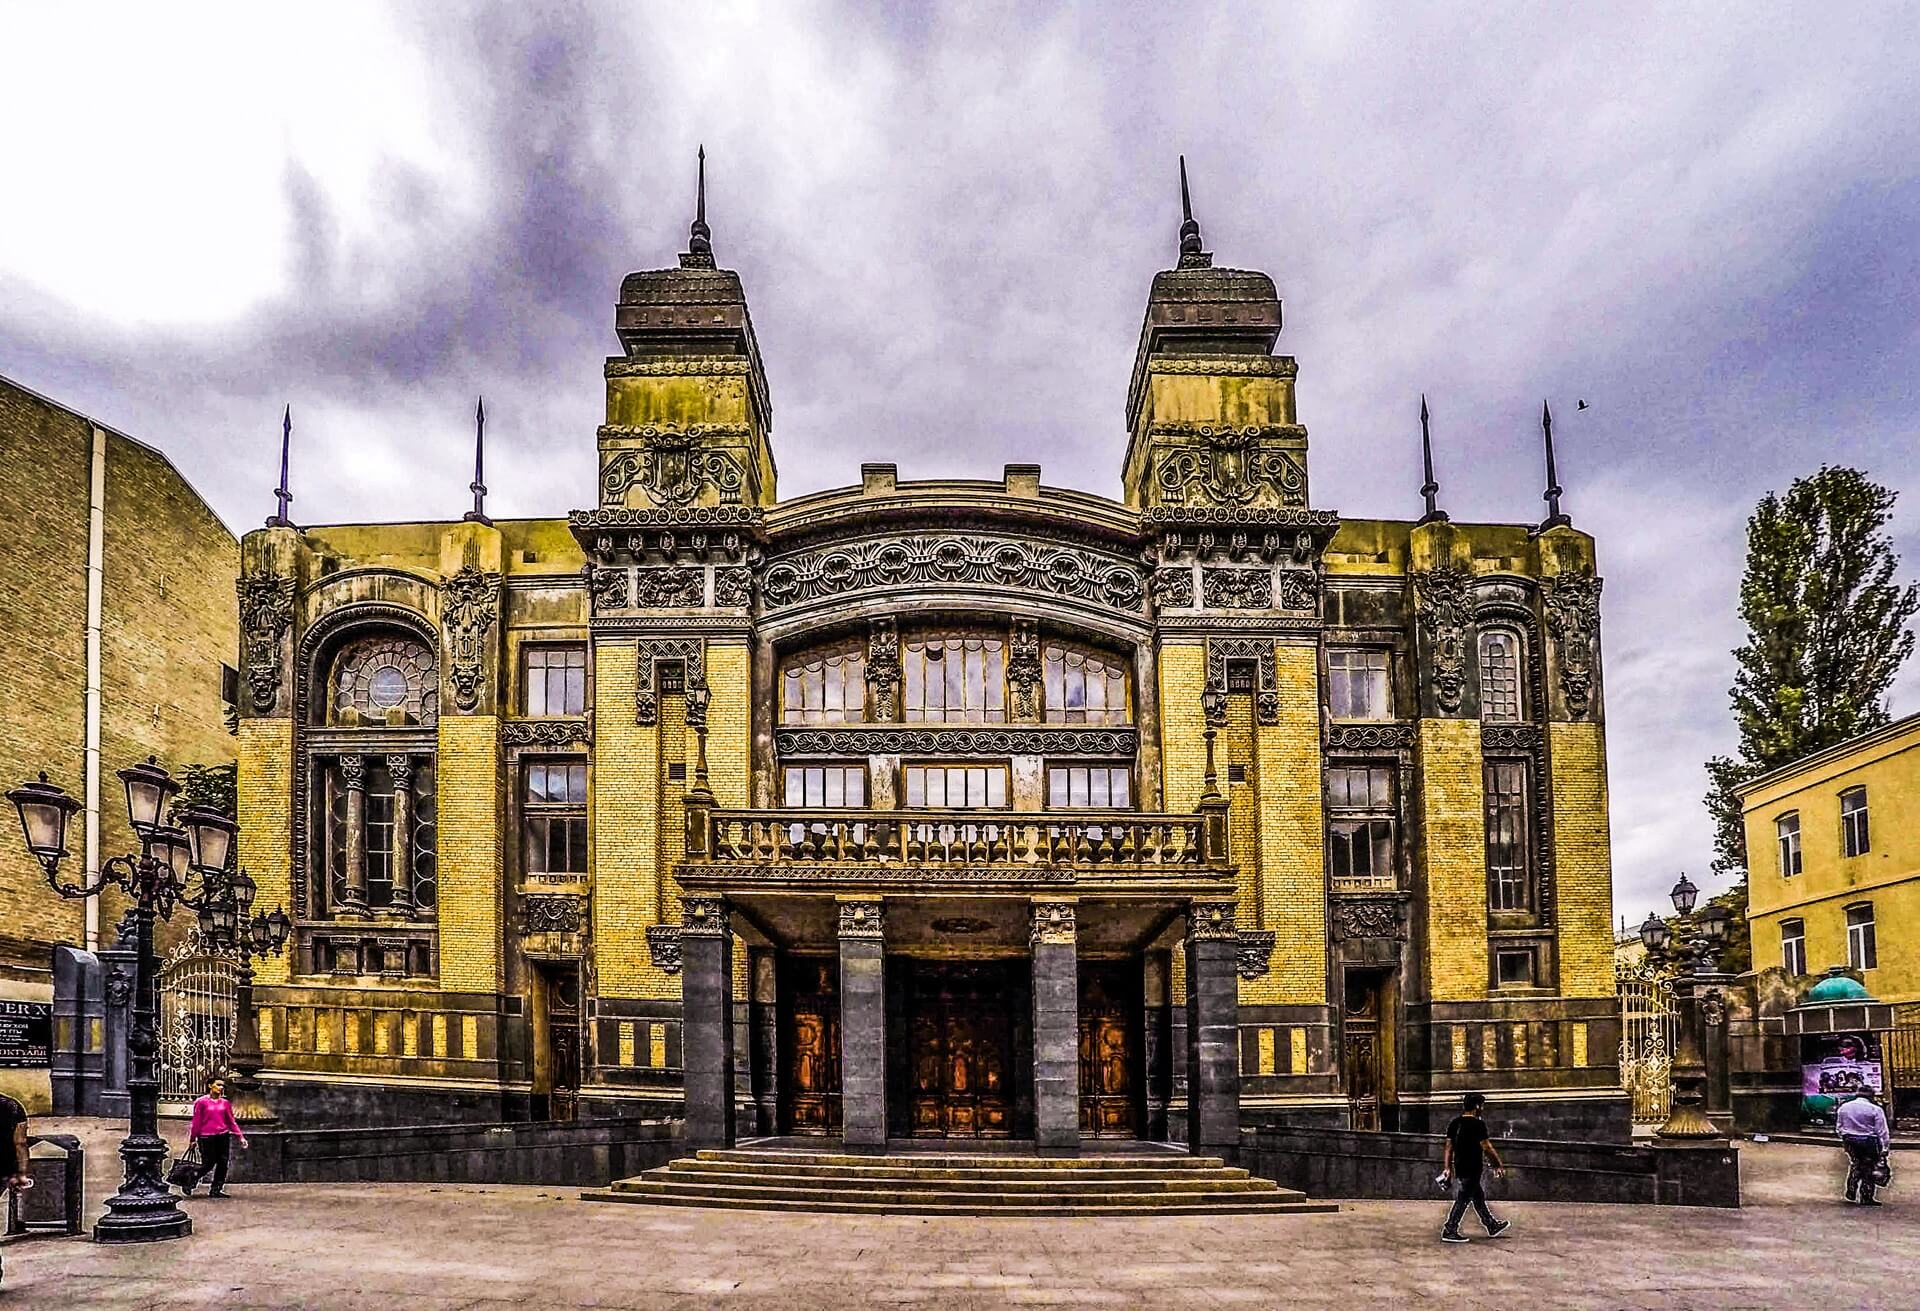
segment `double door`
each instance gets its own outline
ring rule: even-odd
[[[909,961],[911,975],[907,991],[910,1062],[910,1132],[917,1137],[1005,1138],[1011,1136],[1014,1032],[1011,1003],[1018,993],[1011,975],[1021,962],[993,961],[955,962]]]

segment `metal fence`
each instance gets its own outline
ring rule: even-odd
[[[1660,1125],[1671,1111],[1673,1055],[1677,1036],[1677,1015],[1671,978],[1641,965],[1617,969],[1616,980],[1622,1018],[1619,1064],[1622,1083],[1631,1096],[1633,1121],[1637,1125]]]
[[[190,1103],[204,1091],[207,1080],[225,1070],[235,1031],[235,1001],[238,967],[233,955],[203,945],[196,931],[176,946],[163,961],[159,977],[161,1102]]]

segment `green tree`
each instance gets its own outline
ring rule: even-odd
[[[1897,495],[1850,467],[1822,467],[1815,475],[1795,480],[1784,496],[1768,493],[1748,521],[1746,566],[1740,593],[1740,614],[1747,627],[1747,641],[1733,652],[1738,668],[1730,696],[1740,740],[1737,756],[1717,756],[1705,762],[1710,782],[1706,803],[1715,823],[1715,871],[1740,877],[1731,907],[1745,920],[1747,855],[1736,788],[1760,774],[1888,723],[1888,688],[1916,643],[1908,624],[1920,607],[1920,585],[1900,586],[1894,579],[1899,561],[1885,530]]]
[[[211,808],[231,819],[237,819],[237,766],[233,764],[214,765],[188,764],[183,769],[179,778],[180,790],[173,803],[173,811],[196,806]]]

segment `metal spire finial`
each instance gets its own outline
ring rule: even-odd
[[[1549,404],[1543,400],[1542,427],[1546,465],[1546,487],[1543,497],[1548,507],[1548,514],[1535,532],[1544,532],[1552,528],[1571,525],[1570,517],[1562,512],[1560,501],[1563,490],[1558,481],[1552,433],[1552,418]]]
[[[1430,417],[1426,398],[1423,393],[1421,397],[1420,418],[1422,433],[1423,466],[1425,482],[1421,489],[1425,504],[1425,512],[1419,523],[1447,522],[1450,516],[1437,508],[1436,495],[1439,488],[1434,472],[1430,434]]]
[[[1206,267],[1211,265],[1211,257],[1203,251],[1199,225],[1193,215],[1186,167],[1183,154],[1179,162],[1183,220],[1180,230],[1180,267]]]
[[[478,401],[476,409],[476,434],[474,479],[470,486],[474,499],[473,509],[464,516],[465,520],[483,523],[491,522],[485,513],[484,502],[487,489],[484,480],[484,430],[485,422],[484,399],[483,395]]]
[[[682,267],[713,267],[713,260],[710,230],[706,221],[705,200],[704,149],[703,143],[697,152],[698,168],[696,215],[691,225],[687,254],[682,263]]]
[[[279,483],[275,493],[278,503],[276,513],[267,519],[266,527],[294,527],[287,513],[288,507],[293,498],[289,488],[289,463],[291,424],[290,402],[286,407],[283,417],[283,436]]]

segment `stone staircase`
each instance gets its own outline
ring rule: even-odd
[[[584,1200],[690,1207],[821,1213],[1004,1216],[1168,1215],[1332,1212],[1339,1208],[1226,1165],[1220,1158],[1178,1154],[1041,1157],[1007,1153],[858,1155],[794,1149],[707,1150],[581,1195]]]

